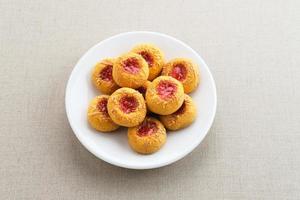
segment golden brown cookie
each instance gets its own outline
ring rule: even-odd
[[[151,44],[139,44],[132,49],[132,52],[136,53],[140,55],[145,59],[148,64],[149,68],[149,75],[148,80],[152,81],[154,79],[159,75],[161,71],[164,64],[164,55],[162,51],[157,47]]]
[[[144,121],[139,125],[134,127],[128,128],[128,140],[129,144],[133,150],[139,153],[144,154],[149,154],[153,153],[157,151],[165,144],[167,136],[166,131],[162,123],[158,120],[154,118],[146,117]]]
[[[113,66],[113,78],[116,83],[121,87],[127,87],[136,89],[137,88],[141,86],[146,82],[148,78],[149,72],[148,64],[147,63],[141,55],[134,53],[130,52],[119,57],[116,61]]]
[[[97,89],[101,92],[105,94],[110,94],[114,92],[115,90],[119,88],[119,87],[115,82],[112,77],[113,64],[115,60],[111,58],[109,58],[101,61],[95,65],[93,70],[92,73],[92,82]]]
[[[175,79],[169,76],[161,76],[157,78],[148,86],[148,88],[146,92],[146,98],[147,106],[149,110],[155,113],[162,115],[167,115],[172,113],[179,109],[179,108],[182,104],[184,100],[184,91],[183,87],[181,83]]]
[[[162,75],[172,76],[174,78],[181,82],[183,85],[185,93],[189,93],[195,90],[197,87],[199,83],[199,70],[197,65],[190,60],[185,58],[176,58],[172,60],[165,64],[162,71]]]
[[[95,129],[99,131],[106,132],[108,132],[116,130],[116,129],[120,126],[113,122],[108,113],[107,108],[107,104],[109,96],[107,95],[102,95],[95,97],[90,103],[88,109],[87,116],[89,124]]]
[[[143,121],[146,115],[147,110],[146,109],[146,105],[143,96],[137,91],[133,89],[129,88],[121,88],[117,90],[110,96],[110,97],[108,101],[108,112],[113,121],[118,124],[127,127],[132,127],[137,125]]]

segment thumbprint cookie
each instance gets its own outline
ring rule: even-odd
[[[127,87],[136,89],[137,88],[141,86],[146,82],[148,78],[149,72],[148,64],[147,63],[141,55],[134,53],[130,52],[119,57],[116,61],[113,66],[113,78],[116,83],[121,87]]]
[[[92,74],[92,82],[95,87],[101,92],[105,94],[110,94],[114,92],[115,90],[119,88],[119,87],[115,82],[113,79],[112,74],[114,59],[109,58],[101,61],[95,65]]]
[[[109,97],[108,102],[108,112],[113,121],[117,124],[127,127],[132,127],[137,125],[141,123],[144,119],[147,111],[145,102],[143,96],[137,91],[133,89],[129,88],[121,88],[117,90]]]
[[[151,44],[139,44],[132,49],[132,52],[136,53],[140,55],[145,59],[148,64],[149,68],[149,75],[148,80],[152,81],[154,79],[159,75],[161,71],[164,64],[164,55],[162,51],[157,47]]]
[[[102,95],[95,97],[90,103],[88,109],[87,116],[89,124],[95,129],[99,131],[106,132],[108,132],[116,130],[116,129],[120,126],[113,122],[108,113],[107,106],[107,104],[109,96],[107,95]]]
[[[140,124],[139,125],[134,127],[128,128],[128,141],[131,148],[135,151],[142,154],[149,154],[153,153],[157,151],[165,144],[167,136],[166,131],[162,123],[158,120],[154,118],[148,117],[146,117],[144,121]]]
[[[167,115],[172,113],[179,109],[182,104],[184,100],[184,90],[182,84],[177,80],[169,76],[161,76],[157,78],[148,86],[148,88],[146,92],[146,100],[148,109],[153,112],[157,114],[163,115]]]
[[[198,66],[191,61],[191,60],[184,58],[175,58],[169,62],[164,66],[162,71],[162,75],[170,76],[176,79],[182,83],[184,88],[185,93],[189,93],[195,90],[197,87],[199,83],[199,73]]]

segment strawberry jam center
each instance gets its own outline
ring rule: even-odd
[[[162,80],[164,81],[160,81],[156,89],[158,94],[162,99],[166,99],[172,97],[175,93],[177,91],[177,87],[175,83],[171,82],[172,81]]]
[[[186,78],[187,72],[187,71],[186,67],[182,64],[178,64],[174,66],[170,74],[172,77],[180,81],[182,81]]]
[[[135,74],[139,72],[140,71],[140,67],[137,59],[135,58],[129,58],[123,62],[123,66],[125,70],[126,71],[132,74]]]
[[[185,101],[184,101],[181,107],[174,113],[172,114],[175,115],[180,115],[184,113],[186,109],[186,105]]]
[[[153,134],[157,131],[158,128],[156,123],[152,121],[144,121],[140,126],[137,131],[138,136],[143,137],[145,136],[149,136]]]
[[[112,81],[112,70],[113,66],[111,65],[107,65],[105,68],[104,67],[100,73],[100,78],[103,80],[108,81]]]
[[[105,98],[103,99],[102,99],[97,103],[97,107],[98,111],[102,112],[103,113],[108,116],[107,104],[108,100]]]
[[[136,98],[128,96],[123,96],[120,100],[120,107],[123,112],[127,114],[133,112],[137,108],[138,104],[137,100],[136,99]]]
[[[149,67],[152,67],[153,63],[153,57],[148,53],[149,52],[143,51],[139,53],[146,61],[148,63]]]

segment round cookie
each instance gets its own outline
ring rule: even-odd
[[[121,87],[127,87],[136,89],[137,88],[141,86],[147,81],[149,73],[149,70],[147,62],[145,61],[141,55],[134,53],[130,52],[119,57],[116,61],[113,66],[113,78],[116,83]]]
[[[140,124],[139,125],[134,127],[128,128],[128,141],[131,148],[135,151],[142,154],[149,154],[153,153],[157,151],[165,144],[167,136],[166,131],[162,123],[158,120],[154,118],[148,117],[146,117],[144,121]]]
[[[92,73],[92,82],[95,87],[101,92],[105,94],[110,94],[112,93],[120,87],[115,83],[115,82],[112,77],[113,64],[115,60],[111,58],[109,58],[101,61],[95,65],[93,70]]]
[[[163,115],[167,115],[172,113],[179,109],[182,104],[184,100],[184,91],[183,87],[181,83],[175,79],[169,76],[161,76],[157,78],[148,86],[148,88],[146,92],[146,100],[148,109],[153,112],[157,114]]]
[[[117,90],[109,97],[107,106],[108,108],[108,112],[113,121],[117,124],[127,127],[132,127],[137,125],[141,123],[144,119],[146,115],[147,110],[146,109],[146,105],[143,96],[137,91],[133,89],[129,88],[121,88]]]
[[[151,44],[139,44],[132,49],[132,52],[136,53],[140,55],[145,59],[148,64],[149,68],[149,75],[148,80],[152,81],[154,79],[159,75],[161,71],[164,64],[164,55],[162,51],[157,47]]]
[[[87,116],[89,124],[95,129],[99,131],[106,132],[108,132],[116,130],[116,129],[120,126],[113,122],[108,113],[107,108],[107,104],[109,96],[107,95],[102,95],[95,97],[90,103],[88,109]]]
[[[189,93],[195,90],[197,87],[199,83],[199,70],[197,65],[190,60],[185,58],[176,58],[172,60],[165,64],[162,71],[162,75],[172,76],[174,78],[181,82],[183,85],[185,93]]]

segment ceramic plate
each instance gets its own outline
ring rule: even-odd
[[[184,157],[199,145],[209,130],[212,124],[215,115],[217,102],[215,83],[211,73],[201,56],[189,46],[179,40],[164,34],[152,32],[127,32],[111,37],[97,44],[86,52],[75,66],[70,76],[66,90],[65,102],[67,115],[70,124],[75,134],[81,143],[92,153],[99,158],[114,165],[126,168],[139,169],[148,169],[161,167],[172,163]],[[199,66],[200,70],[201,81],[199,87],[191,95],[195,102],[198,108],[198,114],[194,123],[188,127],[178,131],[168,132],[167,143],[157,152],[150,155],[141,155],[132,151],[127,141],[127,128],[122,128],[110,134],[98,132],[92,129],[87,122],[87,108],[91,99],[100,94],[93,86],[91,82],[91,72],[94,65],[102,59],[109,57],[116,57],[123,53],[128,51],[135,45],[141,43],[152,43],[159,47],[165,53],[166,61],[178,57],[184,57],[192,59]]]

